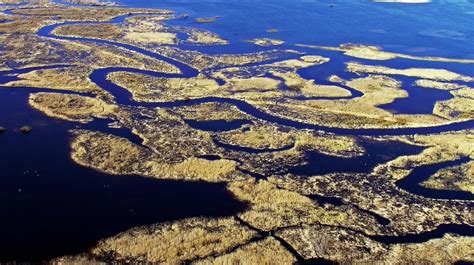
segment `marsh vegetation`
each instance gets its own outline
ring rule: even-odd
[[[102,239],[76,255],[60,257],[52,262],[165,263],[231,264],[238,263],[289,264],[308,261],[331,261],[341,263],[453,263],[459,261],[473,261],[472,213],[474,138],[471,124],[474,119],[473,77],[468,74],[440,68],[400,67],[385,66],[383,62],[397,59],[469,64],[473,60],[409,55],[385,51],[381,47],[348,44],[337,47],[301,45],[295,47],[340,52],[355,59],[378,60],[377,65],[336,60],[325,54],[307,54],[303,51],[277,49],[286,41],[261,37],[251,40],[259,48],[246,53],[219,53],[233,49],[232,43],[214,32],[166,22],[181,17],[168,10],[112,7],[74,7],[48,4],[35,8],[15,7],[0,26],[0,66],[4,89],[19,90],[28,89],[28,103],[31,108],[49,117],[70,123],[68,153],[75,164],[106,174],[111,178],[130,178],[141,175],[142,179],[218,185],[234,200],[244,206],[224,216],[187,216],[126,229]],[[410,97],[410,89],[445,91],[451,98],[434,101],[432,112],[419,114],[397,113],[383,106]],[[412,128],[440,128],[437,133],[388,135],[383,133]],[[196,19],[200,23],[212,23],[217,17]],[[21,131],[28,133],[34,128],[25,126]],[[208,208],[220,208],[219,201]],[[206,45],[215,51],[207,54]],[[200,123],[209,123],[205,126],[192,126]],[[444,163],[454,163],[438,169]]]

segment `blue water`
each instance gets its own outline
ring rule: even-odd
[[[225,189],[224,184],[194,183],[145,179],[139,176],[110,176],[77,165],[69,159],[69,129],[86,128],[125,137],[139,145],[142,141],[126,129],[109,129],[106,121],[97,121],[87,126],[48,118],[27,106],[28,93],[42,90],[25,88],[11,89],[0,87],[0,112],[9,114],[0,116],[0,126],[7,127],[7,132],[0,135],[1,157],[0,217],[5,225],[1,226],[0,261],[38,261],[61,255],[83,252],[98,240],[136,226],[193,216],[219,216],[232,215],[244,209],[245,205],[236,201]],[[258,47],[244,41],[252,38],[267,37],[282,39],[288,43],[278,48],[293,49],[332,58],[329,63],[298,71],[303,77],[313,79],[320,84],[332,84],[326,80],[332,73],[348,79],[356,76],[344,71],[345,63],[351,61],[397,68],[418,67],[443,68],[474,77],[474,65],[416,61],[400,59],[380,62],[351,58],[336,52],[322,51],[294,47],[296,43],[336,46],[348,42],[383,46],[385,50],[421,56],[439,56],[474,59],[474,3],[467,1],[453,3],[449,1],[435,1],[429,5],[375,4],[365,1],[219,1],[184,1],[126,0],[119,3],[137,7],[167,8],[189,14],[190,18],[168,21],[170,25],[196,27],[212,30],[231,42],[228,46],[198,46],[182,43],[179,48],[201,51],[208,54],[254,52],[274,49]],[[168,62],[180,68],[182,73],[172,75],[128,68],[106,68],[97,70],[90,76],[94,82],[114,95],[118,103],[138,107],[160,107],[169,108],[194,105],[206,102],[223,102],[228,103],[257,118],[282,125],[303,129],[323,130],[346,135],[384,135],[423,134],[474,128],[474,121],[427,128],[378,130],[370,129],[342,129],[287,120],[264,113],[244,101],[212,97],[165,103],[139,103],[132,100],[129,92],[105,79],[108,74],[119,70],[161,77],[188,77],[197,75],[197,71],[187,65],[134,46],[108,41],[87,40],[78,38],[63,38],[72,40],[119,46]],[[390,160],[399,155],[418,153],[422,148],[390,143],[366,144],[366,156],[353,160],[325,156],[315,152],[307,152],[305,165],[288,169],[301,175],[321,174],[333,171],[354,172],[368,172],[378,163]],[[435,101],[452,98],[448,92],[412,86],[414,79],[397,77],[411,96],[406,99],[400,99],[382,108],[399,113],[431,113]],[[438,169],[453,165],[444,163],[414,170],[410,176],[397,184],[407,191],[431,198],[473,200],[472,196],[464,192],[429,190],[417,185]],[[388,243],[420,242],[452,232],[472,236],[474,229],[464,225],[444,225],[431,232],[416,235],[394,236],[372,236],[375,240]],[[225,131],[239,128],[248,121],[203,123],[187,120],[191,126],[208,131]],[[227,145],[217,142],[221,147],[236,151],[255,153],[282,151],[290,148],[260,150]],[[1,82],[16,80],[15,75],[29,70],[0,73]],[[194,22],[196,17],[221,16],[214,23],[201,24]],[[50,33],[57,25],[42,28],[38,34],[47,37],[54,37]],[[17,129],[24,125],[33,125],[33,130],[29,135],[21,134]],[[338,205],[343,199],[314,197],[314,199]],[[209,154],[201,157],[211,160],[220,159],[215,154]],[[374,215],[381,224],[388,224],[390,220]],[[121,16],[110,22],[121,23],[128,16]],[[352,97],[360,97],[361,93],[348,88],[352,93]],[[278,33],[266,33],[269,28],[278,28]],[[267,177],[247,172],[256,178],[261,179]]]
[[[8,88],[0,86],[0,114],[0,124],[8,130],[0,135],[0,200],[0,262],[14,261],[21,262],[38,262],[59,256],[84,252],[102,238],[110,237],[133,227],[197,216],[210,216],[216,217],[233,215],[245,209],[246,205],[236,200],[223,183],[214,184],[210,183],[160,180],[135,176],[113,176],[80,166],[70,159],[70,137],[69,130],[79,128],[103,132],[130,139],[138,145],[142,140],[128,130],[108,128],[107,121],[98,121],[85,125],[49,118],[42,113],[31,109],[28,105],[28,97],[29,93],[51,91],[46,89]],[[19,129],[26,124],[34,128],[30,134],[22,134]]]
[[[470,58],[474,58],[474,49],[471,45],[474,41],[474,29],[472,25],[474,18],[474,4],[469,1],[436,1],[429,5],[375,4],[365,0],[335,1],[287,1],[268,1],[206,1],[186,0],[176,1],[165,0],[157,2],[153,0],[119,0],[118,2],[128,6],[169,8],[180,13],[186,13],[190,15],[188,20],[179,24],[205,28],[218,33],[233,43],[252,38],[271,37],[283,39],[289,44],[299,43],[336,46],[342,43],[350,42],[381,45],[389,50],[419,55],[433,55]],[[215,23],[205,24],[200,24],[193,21],[197,17],[208,17],[216,15],[221,16]],[[452,34],[428,34],[432,32],[441,30],[459,33],[457,37]],[[269,28],[277,28],[279,33],[266,33]],[[334,3],[334,7],[329,6]]]
[[[456,58],[474,58],[474,4],[470,1],[435,1],[428,5],[411,5],[387,3],[374,4],[369,1],[205,1],[160,1],[159,6],[191,15],[187,18],[169,22],[174,25],[204,28],[220,34],[224,38],[230,41],[231,45],[214,47],[182,45],[186,48],[211,53],[252,52],[274,48],[261,48],[243,41],[263,37],[282,39],[287,43],[279,48],[304,50],[309,53],[327,56],[338,63],[334,66],[316,66],[312,75],[309,69],[300,71],[308,74],[302,76],[320,81],[332,74],[346,76],[343,63],[347,61],[356,61],[369,64],[380,64],[394,68],[423,67],[443,68],[468,75],[474,75],[474,66],[400,59],[380,62],[353,58],[336,53],[297,48],[293,44],[299,43],[317,45],[337,46],[344,43],[355,43],[381,46],[385,50],[419,56],[442,56]],[[436,100],[445,100],[451,97],[448,91],[412,88],[410,83],[403,83],[410,95],[409,99],[398,99],[392,104],[382,107],[395,113],[410,114],[424,114],[431,113]],[[157,2],[150,0],[122,0],[117,2],[130,6],[143,7],[157,7]],[[210,17],[217,15],[221,17],[213,23],[201,24],[194,21],[198,17]],[[279,29],[278,33],[267,33],[270,28]]]
[[[351,172],[370,173],[374,167],[379,164],[387,162],[401,156],[414,155],[420,153],[424,148],[416,146],[405,144],[398,142],[383,142],[364,140],[360,140],[359,143],[366,151],[362,156],[354,158],[335,157],[322,154],[316,151],[310,151],[306,152],[306,160],[309,162],[289,169],[289,172],[298,175],[307,176],[322,175],[334,172]]]
[[[438,171],[444,168],[450,167],[457,166],[461,165],[470,161],[470,157],[464,157],[457,160],[440,163],[439,164],[422,166],[416,168],[406,177],[400,180],[396,183],[399,187],[408,191],[414,193],[421,195],[425,197],[440,199],[449,199],[474,200],[474,194],[464,191],[446,190],[441,193],[437,193],[436,190],[431,189],[420,186],[419,184],[427,179]]]
[[[262,48],[243,41],[260,36],[251,36],[252,31],[246,31],[239,34],[231,34],[235,29],[235,25],[265,25],[260,19],[264,18],[277,28],[288,28],[288,21],[285,16],[274,16],[268,17],[265,10],[276,5],[266,2],[257,4],[252,2],[226,3],[216,2],[203,4],[191,1],[164,1],[158,6],[154,1],[135,1],[131,2],[119,2],[126,5],[141,7],[158,7],[176,10],[178,14],[185,13],[190,14],[190,18],[167,21],[169,25],[174,25],[205,28],[217,32],[230,41],[230,45],[192,45],[181,43],[180,48],[200,51],[208,54],[226,53],[256,52],[275,48],[271,47]],[[341,15],[337,12],[346,12],[345,8],[368,8],[367,3],[350,3],[340,4],[330,9],[335,11],[334,17],[327,18],[327,12],[318,12],[314,13],[314,9],[329,6],[323,2],[310,3],[306,2],[294,4],[284,1],[277,5],[276,9],[286,9],[290,12],[309,12],[301,17],[308,21],[302,22],[303,27],[296,27],[277,33],[285,36],[266,36],[284,39],[288,43],[278,48],[296,49],[311,54],[322,55],[332,59],[329,63],[304,69],[298,71],[304,78],[313,79],[319,84],[332,84],[326,80],[330,75],[335,74],[347,79],[354,78],[354,74],[345,72],[345,63],[349,61],[355,61],[366,64],[400,68],[420,67],[427,68],[442,68],[468,75],[474,76],[474,64],[466,64],[446,63],[400,59],[385,61],[375,61],[352,58],[336,52],[324,51],[296,47],[291,44],[304,43],[309,34],[305,32],[307,25],[313,24],[314,28],[310,32],[319,36],[327,23],[337,18],[360,20],[360,17]],[[407,114],[431,114],[436,101],[445,100],[453,98],[449,91],[413,87],[414,78],[397,77],[403,84],[403,88],[408,91],[409,97],[395,100],[394,102],[380,107],[394,113]],[[349,42],[379,45],[386,50],[395,47],[392,51],[422,56],[450,56],[454,58],[474,58],[474,47],[467,41],[454,40],[450,45],[466,45],[467,54],[455,47],[456,55],[445,55],[432,48],[433,44],[439,45],[439,42],[430,42],[425,45],[426,36],[413,33],[408,39],[432,53],[422,53],[419,46],[417,52],[405,51],[402,46],[413,49],[411,45],[399,43],[387,45],[382,42],[386,39],[376,34],[371,41],[353,36],[336,44],[315,42],[315,40],[306,44],[329,45],[336,46],[340,44]],[[129,49],[170,62],[167,59],[137,47],[110,41],[95,41],[100,43],[117,45]],[[213,23],[197,23],[194,19],[197,13],[204,17],[211,16],[211,12],[218,12],[221,17]],[[244,20],[239,16],[239,12],[243,12],[250,8],[255,12],[261,12],[266,15],[252,16]],[[64,23],[45,27],[37,34],[51,37],[50,32],[58,26],[75,23]],[[411,18],[403,23],[420,23],[421,18],[410,10]],[[196,75],[195,71],[184,65],[180,65],[186,75]],[[125,15],[113,19],[109,23],[121,23],[129,16]],[[361,96],[361,92],[345,87],[352,92],[352,98]],[[474,36],[473,30],[470,26],[466,31],[466,36]],[[377,8],[395,6],[399,9],[398,5],[376,4]],[[378,27],[389,27],[391,23],[378,23]],[[468,12],[472,6],[467,5],[462,12]],[[337,30],[337,36],[341,37],[339,33],[340,29],[334,26],[333,30]],[[399,41],[407,41],[407,38],[400,36]],[[424,5],[414,5],[423,11]],[[390,35],[399,34],[400,30],[395,32],[390,31]],[[68,38],[58,37],[62,39],[79,40],[78,38]],[[320,19],[328,20],[321,26]],[[373,32],[368,29],[367,35],[371,36]],[[393,19],[394,14],[386,14]],[[443,46],[444,51],[450,48]],[[348,30],[345,23],[343,29]],[[230,33],[232,37],[224,36]],[[303,4],[308,7],[300,8]],[[375,4],[368,4],[373,8]],[[434,5],[442,5],[442,2]]]
[[[234,130],[240,128],[244,125],[246,124],[250,124],[253,122],[246,120],[237,120],[229,121],[223,120],[203,121],[189,120],[185,120],[185,121],[190,127],[201,130],[206,131],[216,132],[229,131]]]

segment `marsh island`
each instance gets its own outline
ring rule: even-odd
[[[474,261],[474,53],[424,51],[419,53],[379,43],[353,44],[351,36],[337,36],[326,43],[320,36],[311,42],[281,25],[262,23],[252,31],[230,26],[240,4],[227,10],[217,4],[203,7],[192,5],[186,8],[146,1],[131,4],[105,1],[44,1],[2,1],[0,5],[0,146],[4,147],[0,188],[2,217],[0,262],[105,263],[280,264],[332,263],[445,264]],[[317,4],[322,12],[334,12],[334,18],[361,6]],[[404,7],[375,1],[362,4],[383,10]],[[471,36],[453,43],[461,50]],[[425,3],[414,8],[431,8],[425,1],[395,1]],[[474,4],[466,4],[462,10],[474,9]],[[384,31],[372,29],[375,36]]]

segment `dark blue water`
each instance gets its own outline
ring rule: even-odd
[[[347,135],[395,135],[418,134],[424,134],[437,133],[445,131],[455,131],[462,130],[474,127],[474,120],[454,123],[447,125],[442,125],[430,127],[393,129],[349,129],[329,127],[322,125],[317,125],[285,119],[263,112],[252,105],[242,100],[229,98],[209,97],[187,100],[168,102],[150,103],[140,102],[136,102],[131,99],[131,93],[122,87],[113,83],[106,78],[108,74],[119,71],[129,71],[148,75],[156,77],[175,77],[184,76],[189,77],[188,75],[170,74],[126,68],[103,68],[94,71],[89,78],[101,87],[107,90],[113,95],[118,103],[126,105],[148,107],[152,108],[157,107],[171,108],[175,107],[196,105],[204,103],[213,102],[227,103],[235,106],[240,110],[255,117],[269,122],[300,129],[308,129],[321,130],[338,134]],[[193,72],[187,65],[180,70],[183,72]],[[167,58],[168,63],[173,61]],[[157,58],[163,57],[158,55]]]
[[[161,7],[176,10],[180,13],[186,13],[190,15],[189,20],[180,23],[189,26],[205,28],[220,34],[225,38],[243,45],[242,40],[264,37],[269,37],[283,39],[290,44],[301,43],[336,46],[347,42],[381,45],[392,51],[403,52],[414,54],[474,58],[474,48],[470,45],[474,40],[472,21],[474,15],[467,13],[474,10],[474,4],[469,2],[435,1],[430,5],[376,4],[366,1],[325,1],[321,0],[309,1],[219,1],[163,0],[158,3],[153,0],[119,0],[118,2],[131,6],[140,7]],[[203,24],[196,23],[194,19],[198,17],[209,17],[215,15],[221,16],[215,23]],[[452,37],[448,34],[425,34],[428,32],[441,29],[450,32],[458,32],[462,35],[462,39]],[[269,28],[279,28],[279,33],[266,33]],[[329,6],[334,3],[334,7]]]
[[[229,131],[241,128],[244,125],[248,124],[252,124],[252,122],[248,120],[234,120],[230,121],[222,120],[202,121],[192,120],[185,120],[185,121],[190,127],[201,130],[205,131],[218,132]]]
[[[308,197],[316,201],[321,204],[328,204],[336,206],[340,206],[344,205],[344,203],[342,199],[337,197],[333,197],[323,196],[315,194],[311,194],[313,195],[308,195]],[[379,215],[375,213],[361,208],[356,205],[352,205],[352,206],[365,213],[371,216],[380,224],[385,226],[390,224],[390,220]]]
[[[410,145],[398,142],[392,142],[364,140],[360,140],[359,143],[365,149],[365,153],[361,156],[353,158],[336,157],[323,154],[317,151],[307,151],[305,159],[308,163],[298,166],[289,169],[289,172],[296,175],[309,176],[318,175],[322,175],[333,172],[343,172],[366,173],[370,173],[375,166],[394,159],[400,156],[413,155],[420,153],[424,148],[422,147]]]
[[[437,226],[437,228],[431,231],[423,232],[419,234],[410,234],[394,236],[367,236],[376,241],[388,244],[394,244],[417,243],[425,242],[434,238],[441,238],[447,233],[453,233],[464,236],[468,236],[470,237],[474,236],[474,230],[472,226],[466,225],[445,224]]]
[[[397,99],[393,102],[388,104],[380,105],[378,107],[383,109],[388,110],[396,114],[432,114],[436,102],[441,101],[448,100],[454,97],[449,91],[429,88],[425,88],[412,85],[405,85],[404,88],[409,92],[409,97]]]
[[[8,130],[0,136],[0,169],[0,217],[2,221],[0,247],[0,262],[13,261],[40,261],[67,254],[76,254],[85,251],[100,239],[112,236],[133,227],[195,216],[224,216],[233,215],[245,208],[244,204],[235,200],[225,188],[225,184],[159,180],[134,176],[111,176],[75,164],[70,158],[69,141],[69,130],[78,127],[99,131],[133,139],[129,130],[113,129],[106,127],[106,123],[96,122],[85,126],[70,122],[47,118],[41,113],[30,109],[27,104],[28,94],[36,90],[24,88],[0,88],[0,112],[9,114],[0,116],[0,124]],[[33,131],[27,135],[20,133],[19,128],[24,125],[32,125]]]
[[[118,233],[132,227],[193,216],[219,216],[232,215],[244,209],[245,205],[235,200],[225,189],[224,184],[156,180],[133,176],[111,176],[78,166],[69,159],[69,130],[78,127],[101,131],[128,138],[138,144],[142,141],[127,130],[107,128],[104,120],[85,126],[48,118],[27,106],[27,96],[34,90],[0,88],[0,113],[8,114],[0,117],[0,126],[7,127],[7,132],[0,135],[1,156],[0,215],[4,224],[0,229],[0,261],[38,261],[61,255],[83,252],[98,240]],[[282,48],[296,48],[291,44],[298,43],[335,46],[349,42],[381,45],[386,50],[422,56],[432,55],[459,58],[474,58],[474,31],[472,23],[474,4],[467,2],[452,5],[438,0],[432,6],[374,4],[364,1],[330,2],[336,5],[331,8],[327,1],[241,1],[221,2],[125,0],[120,2],[133,6],[168,8],[191,14],[189,18],[170,21],[172,25],[199,27],[219,33],[232,43],[227,46],[196,46],[183,43],[180,48],[198,50],[209,54],[251,52],[273,49],[257,47],[242,40],[260,37],[280,38],[288,42]],[[129,92],[105,79],[107,74],[117,71],[126,71],[158,77],[194,77],[199,72],[187,65],[135,46],[109,41],[90,40],[52,36],[50,32],[59,25],[46,26],[37,33],[41,36],[119,46],[162,60],[177,66],[182,73],[173,75],[127,68],[108,68],[96,70],[91,76],[92,81],[113,94],[120,104],[139,107],[163,107],[168,108],[212,102],[228,103],[259,119],[300,129],[314,129],[348,135],[386,135],[423,134],[474,128],[474,121],[426,128],[377,130],[373,129],[341,129],[292,121],[270,115],[243,101],[232,99],[211,97],[183,101],[160,103],[139,103],[132,100]],[[308,152],[305,165],[290,169],[302,175],[321,174],[334,171],[351,172],[367,172],[378,163],[387,161],[399,155],[417,153],[420,148],[401,144],[369,145],[366,146],[367,153],[362,158],[348,159],[325,156],[315,152]],[[314,79],[320,84],[331,84],[325,79],[333,73],[345,78],[354,78],[353,74],[344,71],[344,63],[348,60],[397,68],[418,67],[440,67],[474,77],[473,65],[467,65],[412,61],[399,59],[385,62],[377,62],[351,58],[335,52],[299,49],[306,52],[331,57],[331,62],[325,65],[299,70],[302,77]],[[429,113],[435,101],[450,98],[447,92],[411,87],[408,79],[403,85],[410,93],[410,98],[398,100],[382,107],[401,113]],[[472,200],[472,196],[462,195],[456,192],[422,189],[418,184],[435,171],[452,164],[441,164],[414,170],[410,176],[397,184],[410,192],[433,198],[458,198]],[[464,225],[442,225],[435,230],[417,235],[393,236],[373,236],[372,239],[387,243],[422,242],[451,232],[472,236],[474,228]],[[242,124],[194,124],[204,130],[221,130]],[[221,15],[214,24],[197,24],[193,18]],[[18,129],[24,125],[33,125],[33,131],[28,135],[21,134]],[[3,74],[0,81],[12,81],[17,77]],[[111,23],[121,23],[127,16],[114,18]],[[211,153],[201,158],[213,160],[219,158]],[[279,28],[279,33],[266,33],[268,28]],[[351,89],[352,97],[362,96],[360,92]],[[244,150],[240,147],[223,146],[249,152],[256,150]],[[388,220],[378,217],[378,222],[387,224]],[[327,200],[337,205],[337,198]],[[257,179],[267,177],[253,174]]]
[[[426,180],[433,175],[438,171],[444,168],[456,166],[466,163],[470,161],[470,157],[464,157],[454,161],[450,161],[436,164],[432,165],[428,165],[416,167],[408,176],[400,180],[396,183],[399,187],[409,192],[418,194],[422,196],[430,198],[443,199],[453,199],[470,200],[474,200],[474,194],[469,192],[453,190],[445,190],[441,193],[436,192],[436,190],[423,187],[418,184]]]
[[[315,79],[317,84],[335,85],[325,80],[332,74],[337,74],[344,78],[351,78],[355,76],[344,71],[346,62],[355,60],[365,64],[378,65],[382,64],[389,67],[400,68],[418,67],[435,68],[444,68],[468,75],[474,75],[474,67],[468,65],[421,61],[415,61],[403,59],[398,59],[387,61],[375,61],[351,58],[336,52],[321,51],[286,45],[291,49],[299,49],[306,52],[325,56],[331,58],[330,62],[321,66],[317,66],[299,70],[304,78]],[[380,106],[382,108],[399,114],[431,114],[436,101],[449,99],[453,96],[447,91],[415,87],[411,87],[413,79],[402,77],[400,81],[404,81],[404,87],[410,94],[409,98],[397,99],[392,103]],[[273,47],[268,48],[256,47],[255,45],[247,44],[240,39],[232,41],[230,45],[219,46],[191,45],[181,44],[179,48],[195,50],[210,54],[223,53],[256,52],[267,49],[273,49]],[[222,5],[222,3],[213,3],[209,5],[210,10],[204,11],[200,9],[203,5],[185,1],[180,1],[179,7],[172,9],[184,12],[197,8],[205,14],[211,11],[225,12],[231,8],[232,14],[222,16],[224,21],[226,17],[237,23],[241,23],[235,13],[235,9],[243,8],[249,5],[261,12],[260,8],[265,8],[268,3],[257,4],[251,3],[239,3],[243,6],[234,6],[236,3]],[[96,43],[111,44],[136,51],[159,59],[160,56],[140,48],[130,45],[110,41],[96,40]],[[178,19],[167,22],[173,25],[196,27],[205,27],[213,24],[200,24],[191,19]],[[37,34],[44,36],[53,37],[50,32],[59,26],[73,24],[87,24],[87,22],[73,23],[66,22],[42,28]],[[133,3],[123,2],[127,5],[145,7],[157,7],[156,3],[142,0]],[[122,23],[129,15],[124,15],[113,19],[108,23]],[[363,95],[359,91],[346,87],[352,94],[351,99]],[[167,1],[160,3],[160,7],[176,6],[176,1]],[[187,77],[197,74],[187,67],[184,72]],[[290,12],[296,8],[293,3],[289,8],[286,2],[282,2],[282,6],[287,7]],[[315,4],[319,7],[327,6],[327,3],[305,3],[310,6]],[[80,40],[84,39],[53,36],[58,39]],[[313,17],[307,17],[307,23],[316,23]],[[322,98],[306,98],[296,97],[295,99],[305,100],[310,99],[324,99]],[[349,3],[348,6],[354,5],[354,7],[363,8],[360,4]],[[282,21],[277,20],[273,23],[280,25]],[[303,34],[297,40],[299,40],[309,34]],[[227,33],[233,28],[226,28]],[[301,27],[292,30],[299,31]],[[168,61],[161,56],[161,60]],[[423,42],[417,39],[418,44]],[[462,54],[461,58],[467,58]],[[217,24],[223,22],[218,20]],[[474,58],[474,48],[472,52]],[[312,31],[317,33],[316,29]]]

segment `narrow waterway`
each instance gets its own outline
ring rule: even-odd
[[[7,132],[0,135],[0,145],[2,149],[0,156],[0,216],[4,224],[0,229],[2,236],[0,262],[11,261],[40,261],[62,255],[84,252],[102,238],[108,237],[133,227],[194,216],[231,216],[245,209],[246,205],[236,200],[225,188],[225,184],[158,180],[136,176],[112,176],[79,166],[70,159],[69,130],[79,128],[101,131],[128,138],[134,138],[128,130],[108,128],[106,122],[98,121],[85,125],[48,118],[41,113],[31,109],[27,103],[29,93],[48,90],[25,88],[1,88],[0,89],[0,113],[9,113],[0,117],[0,125],[7,128]],[[282,125],[303,129],[321,130],[344,135],[389,135],[426,134],[474,128],[474,121],[457,122],[453,124],[421,128],[385,129],[343,129],[305,123],[286,119],[269,114],[241,100],[213,97],[161,103],[144,103],[133,101],[127,90],[107,80],[107,74],[119,71],[138,73],[156,77],[197,77],[198,71],[185,64],[135,46],[109,41],[55,36],[50,32],[60,25],[76,23],[62,23],[44,27],[38,32],[38,36],[119,46],[169,63],[181,69],[182,74],[171,74],[127,68],[105,68],[94,71],[90,77],[97,85],[113,94],[117,103],[129,106],[170,108],[200,104],[206,102],[222,102],[231,104],[255,118]],[[411,151],[398,153],[397,149],[389,148],[379,156],[375,155],[358,160],[342,160],[338,158],[308,153],[306,165],[293,169],[296,173],[304,175],[324,173],[326,163],[337,166],[329,169],[353,172],[356,168],[365,173],[378,163]],[[432,198],[473,200],[472,196],[453,191],[436,190],[421,188],[418,184],[438,169],[453,165],[448,163],[427,168],[415,169],[409,177],[397,183],[400,187],[412,193]],[[470,236],[474,234],[471,225],[441,225],[433,231],[416,235],[394,236],[372,236],[372,239],[389,244],[419,242],[438,237],[450,232]],[[15,75],[34,70],[35,68],[2,72],[0,79],[2,83],[15,80]],[[205,125],[194,123],[195,127],[207,130],[214,130],[224,126],[218,123]],[[23,135],[18,129],[24,125],[33,125],[33,133]],[[223,145],[224,148],[250,152],[258,151]],[[121,23],[127,16],[116,17],[110,23]],[[242,121],[231,126],[238,128],[246,122]],[[263,150],[268,152],[285,150],[291,146],[280,150]],[[207,158],[218,159],[210,153]],[[379,218],[379,222],[388,222]]]

